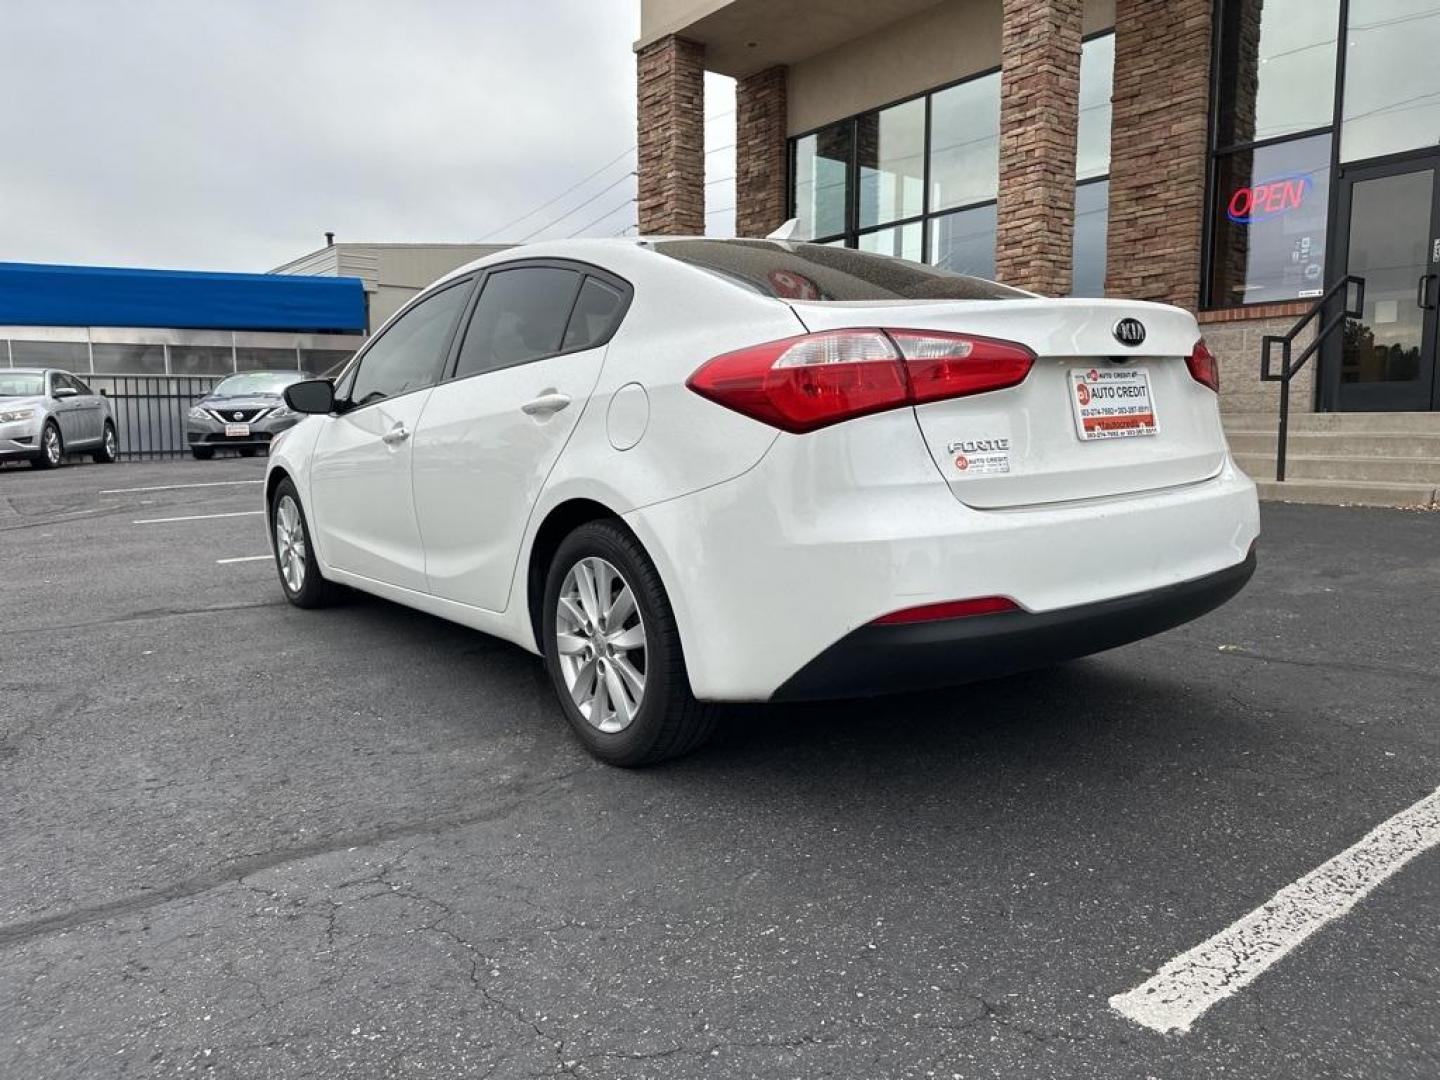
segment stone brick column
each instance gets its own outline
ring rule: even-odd
[[[704,203],[704,129],[703,46],[673,35],[642,48],[637,57],[638,226],[641,234],[703,234],[705,226]]]
[[[1106,292],[1111,295],[1165,301],[1193,309],[1199,304],[1202,236],[1205,208],[1210,63],[1212,26],[1210,0],[1116,0],[1116,36]]]
[[[787,68],[777,65],[741,79],[736,84],[736,232],[738,236],[763,237],[774,230],[786,220],[788,167],[786,138],[787,122]]]
[[[1002,33],[1001,118],[997,254],[997,277],[1003,282],[1049,295],[1068,295],[1071,285],[1082,0],[1004,0]]]

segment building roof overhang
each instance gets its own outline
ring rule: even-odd
[[[887,24],[936,5],[941,0],[867,0],[863,4],[849,0],[642,0],[641,36],[634,46],[638,50],[672,33],[705,46],[705,69],[738,78],[778,65],[791,64],[854,39]]]

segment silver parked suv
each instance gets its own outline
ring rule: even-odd
[[[286,386],[313,377],[303,372],[289,371],[254,371],[235,374],[224,379],[190,409],[187,420],[187,441],[194,457],[203,460],[212,458],[217,448],[234,448],[243,456],[253,456],[269,444],[274,435],[294,425],[301,417],[286,406],[281,396]]]
[[[109,400],[72,375],[64,371],[40,368],[0,369],[0,461],[28,460],[37,468],[57,467],[67,454],[89,452],[97,463],[115,462],[118,448],[116,426]]]

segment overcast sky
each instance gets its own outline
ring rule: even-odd
[[[5,47],[0,84],[0,260],[262,271],[322,245],[325,229],[351,241],[518,240],[526,236],[611,235],[634,223],[634,55],[638,0],[2,0]],[[726,147],[707,156],[709,228],[722,235],[733,226],[733,83],[707,79],[707,147]],[[513,222],[616,158],[620,159],[547,209]]]

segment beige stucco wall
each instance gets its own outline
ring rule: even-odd
[[[1000,62],[1002,0],[944,0],[934,6],[834,48],[791,65],[788,89],[789,133],[798,134],[832,121],[997,67]],[[1089,34],[1114,25],[1114,0],[1086,0],[1082,33]]]

